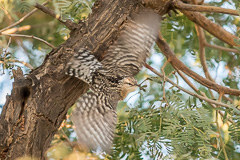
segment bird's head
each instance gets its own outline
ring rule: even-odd
[[[122,99],[124,99],[128,94],[129,93],[135,91],[139,85],[137,83],[136,79],[132,77],[125,77],[122,81],[122,85],[120,94],[121,94]]]

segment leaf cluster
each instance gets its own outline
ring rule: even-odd
[[[212,129],[213,120],[209,111],[201,106],[201,103],[196,105],[190,97],[186,102],[181,101],[179,92],[169,94],[172,96],[167,96],[168,105],[163,102],[159,105],[152,104],[151,106],[144,109],[136,107],[127,111],[127,118],[119,120],[117,127],[117,135],[115,139],[113,153],[111,158],[116,159],[126,157],[129,159],[143,159],[147,157],[154,159],[162,158],[167,155],[173,155],[177,157],[186,156],[194,158],[207,158],[211,157],[212,147],[210,143],[210,135],[215,133]]]

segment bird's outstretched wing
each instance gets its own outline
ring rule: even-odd
[[[97,147],[101,147],[101,149],[107,152],[109,152],[112,145],[114,133],[115,128],[117,120],[117,115],[115,110],[116,106],[112,106],[117,104],[118,103],[112,104],[111,103],[106,96],[102,94],[96,94],[92,92],[84,94],[82,97],[80,97],[76,103],[77,106],[73,111],[71,118],[76,128],[74,129],[77,135],[79,144],[84,148],[89,149],[96,149]]]
[[[130,77],[136,75],[141,69],[148,56],[149,58],[149,51],[156,39],[159,29],[160,20],[161,20],[160,16],[155,13],[151,11],[147,11],[132,15],[133,19],[129,19],[129,21],[120,33],[120,35],[113,45],[110,46],[105,56],[103,61],[99,62],[90,52],[89,50],[83,48],[76,52],[72,58],[67,65],[66,70],[66,74],[77,77],[82,80],[90,84],[92,83],[92,76],[98,69],[103,68],[104,75],[112,77]]]
[[[142,12],[138,14],[133,15],[133,19],[129,21],[125,27],[120,34],[119,38],[115,41],[113,45],[111,45],[106,54],[103,61],[101,63],[108,69],[110,76],[115,73],[115,76],[133,76],[137,74],[141,69],[143,65],[150,53],[149,52],[151,47],[155,41],[158,34],[160,21],[161,19],[159,15],[150,11]]]
[[[94,55],[92,55],[90,51],[84,48],[82,48],[75,52],[75,53],[71,59],[68,63],[65,70],[68,75],[77,77],[87,83],[90,84],[92,83],[92,76],[95,72],[97,70],[101,68],[102,68],[102,64],[96,59]]]

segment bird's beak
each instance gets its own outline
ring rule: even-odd
[[[135,86],[140,87],[142,87],[140,85],[136,83]]]
[[[140,87],[140,86],[137,82],[137,81],[132,85],[135,86]]]

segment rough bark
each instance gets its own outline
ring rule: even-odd
[[[46,57],[42,65],[24,77],[20,69],[14,72],[15,82],[14,80],[11,96],[7,96],[7,101],[3,108],[0,120],[0,159],[15,159],[24,156],[29,156],[36,157],[43,160],[46,149],[47,150],[54,135],[57,131],[61,123],[65,118],[68,109],[72,106],[79,96],[88,90],[88,86],[82,81],[76,78],[71,77],[64,75],[64,69],[65,65],[69,60],[72,55],[72,50],[81,47],[86,47],[94,52],[100,61],[108,47],[117,37],[128,16],[133,12],[137,12],[142,6],[142,0],[100,0],[96,1],[91,14],[86,22],[79,23],[78,27],[71,31],[70,37],[66,42],[50,52]],[[162,3],[156,9],[162,14],[167,11],[167,6],[170,4],[166,1],[157,1]],[[145,5],[152,1],[147,0],[144,4]]]

